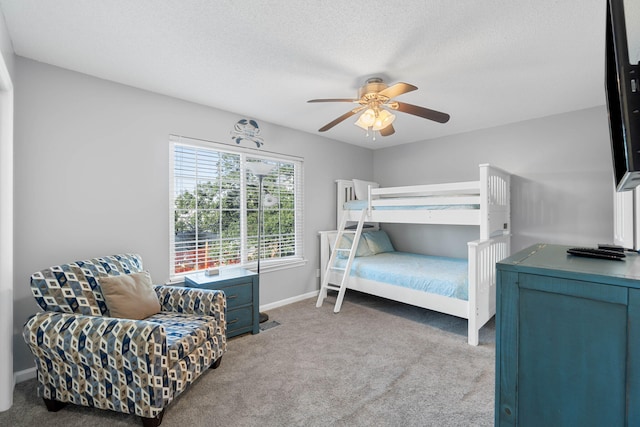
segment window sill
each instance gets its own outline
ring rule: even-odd
[[[270,261],[265,260],[261,261],[260,269],[261,274],[264,273],[300,267],[304,266],[307,262],[307,260],[303,258],[298,259]],[[170,280],[164,285],[172,285],[184,283],[185,276],[195,273],[195,271],[177,275],[170,278]],[[257,268],[257,263],[254,262],[239,266],[251,271],[256,272]]]
[[[283,261],[261,261],[260,270],[261,268],[261,273],[281,270],[300,267],[305,265],[307,263],[307,259],[301,258],[299,259]],[[251,263],[244,267],[255,272],[257,269],[257,263]]]

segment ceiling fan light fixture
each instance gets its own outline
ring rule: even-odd
[[[394,122],[396,116],[388,111],[383,109],[381,109],[378,114],[372,127],[373,131],[379,131],[385,128]]]
[[[371,127],[375,125],[376,119],[376,113],[373,109],[369,108],[363,112],[355,123],[358,126],[366,130]]]

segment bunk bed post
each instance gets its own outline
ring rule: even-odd
[[[481,222],[480,239],[487,239],[499,230],[504,234],[510,234],[510,174],[502,169],[486,164],[480,164],[480,170]]]
[[[489,187],[490,183],[488,178],[490,165],[488,164],[479,164],[480,194],[480,239],[488,239],[490,235],[490,221],[489,214],[490,194]]]
[[[510,255],[510,235],[506,233],[490,239],[484,239],[468,242],[469,270],[468,315],[468,341],[470,345],[478,345],[479,339],[479,329],[495,315],[496,309],[496,271],[495,264]]]
[[[339,225],[343,215],[345,214],[344,207],[344,203],[355,199],[355,194],[353,186],[353,180],[336,179],[337,189],[336,212],[336,230]]]
[[[468,242],[468,313],[467,317],[468,323],[468,344],[477,346],[479,342],[479,335],[477,323],[479,306],[478,301],[480,297],[479,287],[480,287],[478,270],[481,266],[478,256],[480,241],[476,241]]]
[[[324,279],[326,274],[326,265],[328,265],[329,259],[331,254],[330,247],[330,232],[326,231],[319,231],[320,239],[320,284],[324,283]],[[319,299],[324,300],[327,296],[327,290],[322,288],[321,285],[319,293]]]

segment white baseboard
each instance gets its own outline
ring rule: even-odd
[[[318,296],[319,292],[318,290],[293,297],[260,306],[259,311],[266,311],[294,303],[300,301]]]
[[[14,372],[14,382],[15,384],[23,382],[37,377],[37,371],[35,365],[34,367],[19,371]]]

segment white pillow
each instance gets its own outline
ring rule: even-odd
[[[368,200],[368,186],[371,185],[371,188],[379,188],[379,184],[375,182],[356,179],[352,179],[353,182],[355,194],[357,200]]]

